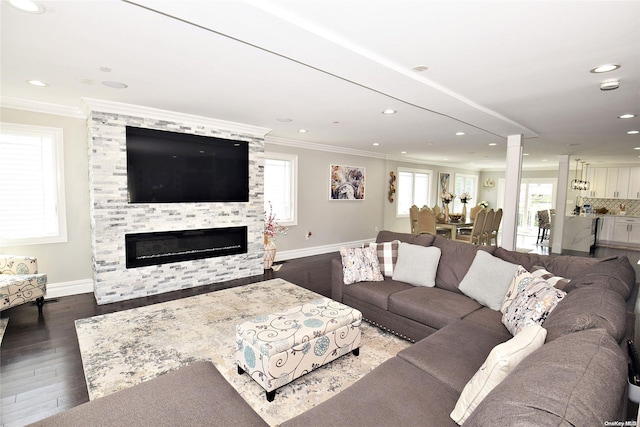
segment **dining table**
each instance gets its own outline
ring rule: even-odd
[[[454,222],[448,221],[450,222],[441,222],[443,223],[437,222],[436,225],[436,230],[440,229],[441,230],[448,230],[450,234],[450,239],[455,241],[459,229],[464,228],[473,228],[473,222],[468,222],[462,221],[458,222]]]

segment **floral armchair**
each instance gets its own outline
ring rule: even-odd
[[[42,307],[46,290],[47,278],[46,274],[38,274],[37,260],[35,257],[8,255],[0,255],[0,310],[4,310],[14,306],[36,300],[40,316],[42,313]]]

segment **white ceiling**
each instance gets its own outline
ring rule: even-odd
[[[270,128],[269,139],[286,143],[320,144],[364,151],[381,156],[474,169],[504,168],[507,135],[525,135],[525,168],[556,168],[559,155],[566,154],[586,160],[593,166],[640,164],[640,135],[627,135],[627,131],[640,128],[640,2],[636,1],[445,1],[393,0],[375,1],[337,0],[115,1],[41,1],[46,10],[44,14],[28,14],[1,2],[1,92],[2,106],[22,106],[40,102],[80,109],[83,98],[109,100]],[[604,63],[621,64],[621,69],[605,74],[590,74],[589,69]],[[620,78],[619,90],[599,91],[600,82],[609,78]],[[104,87],[103,80],[127,83],[126,90]],[[50,86],[40,89],[25,83],[31,78],[46,81]],[[639,116],[625,121],[616,117],[629,112]],[[393,115],[380,114],[387,107],[398,111]],[[419,64],[429,67],[425,72],[412,71]]]

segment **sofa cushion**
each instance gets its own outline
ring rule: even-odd
[[[375,249],[378,257],[379,266],[381,271],[384,276],[389,277],[393,275],[394,268],[397,261],[399,244],[400,244],[400,240],[394,240],[394,241],[378,243],[370,243],[369,246]]]
[[[489,393],[508,376],[518,364],[534,351],[543,346],[546,335],[546,330],[538,325],[528,325],[520,333],[508,341],[498,345],[491,350],[486,360],[465,386],[450,417],[458,424],[462,424]]]
[[[406,283],[395,281],[387,277],[384,281],[378,282],[364,282],[356,283],[344,287],[343,295],[347,295],[367,303],[384,310],[388,310],[389,302],[389,296],[395,293],[415,288],[415,287]]]
[[[388,308],[391,312],[408,318],[436,329],[439,329],[447,324],[459,319],[480,308],[482,306],[472,299],[460,294],[437,288],[421,287],[412,287],[412,289],[401,291],[390,295]]]
[[[506,335],[505,340],[511,338],[512,336],[502,322],[502,313],[498,311],[492,310],[486,307],[483,307],[462,318],[463,320],[467,320],[478,325],[504,335]]]
[[[508,288],[518,267],[518,265],[504,261],[483,251],[477,251],[473,261],[468,271],[460,283],[459,288],[463,293],[481,303],[481,304],[494,310],[500,310]]]
[[[427,247],[401,242],[398,251],[398,260],[393,275],[394,280],[405,282],[417,286],[424,286],[431,287],[435,286],[435,277],[441,254],[440,248],[434,247]]]
[[[282,427],[300,426],[304,427],[321,425],[325,427],[368,426],[448,426],[457,427],[448,415],[453,408],[459,393],[432,376],[398,357],[394,357],[384,362],[372,371],[338,394],[294,418],[281,424]]]
[[[514,336],[520,332],[524,327],[533,324],[541,325],[544,321],[566,294],[564,291],[557,289],[550,285],[543,279],[535,278],[520,292],[516,296],[503,315],[502,322]]]
[[[492,254],[495,249],[493,246],[479,246],[460,241],[455,241],[440,237],[435,237],[432,245],[441,248],[441,259],[436,276],[436,287],[459,293],[461,293],[458,287],[461,281],[464,277],[469,269],[475,257],[476,251],[481,250]]]
[[[596,285],[603,286],[613,290],[620,294],[626,301],[631,294],[636,278],[635,271],[626,256],[605,259],[604,260],[584,270],[580,277],[573,279],[566,287],[566,291],[569,292],[580,287]]]
[[[381,281],[385,279],[380,271],[376,250],[370,247],[362,248],[343,248],[339,249],[342,259],[344,284],[350,284],[365,281]]]
[[[608,421],[619,420],[620,397],[624,395],[627,372],[626,357],[616,342],[604,329],[593,329],[566,335],[546,344],[523,360],[504,381],[490,393],[467,420],[464,426],[513,425],[515,419],[519,425],[549,425],[602,426]]]
[[[402,233],[385,230],[381,230],[378,234],[376,238],[376,242],[378,243],[396,240],[412,244],[424,246],[432,246],[435,236],[428,234],[420,234],[416,235],[408,233]]]
[[[621,342],[625,336],[626,328],[626,321],[625,300],[616,292],[601,286],[580,287],[567,295],[548,316],[543,325],[548,331],[547,341],[552,341],[566,334],[584,329],[597,328],[604,328],[616,341]]]
[[[468,381],[482,364],[493,347],[512,338],[506,329],[502,327],[502,333],[491,330],[467,320],[458,320],[450,323],[439,330],[404,350],[400,351],[397,356],[404,359],[410,363],[440,380],[460,393]]]

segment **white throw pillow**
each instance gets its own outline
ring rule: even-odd
[[[461,292],[485,306],[496,311],[500,310],[506,293],[509,286],[518,267],[518,265],[507,262],[499,258],[493,256],[485,251],[478,250],[472,263],[467,273],[460,283],[459,288]]]
[[[533,274],[526,270],[523,266],[519,265],[514,275],[506,293],[500,310],[504,314],[507,309],[511,304],[516,297],[518,293],[524,289],[534,278]]]
[[[493,388],[500,384],[515,367],[530,354],[544,344],[547,334],[547,330],[538,325],[530,325],[522,330],[518,335],[508,341],[494,347],[483,364],[465,386],[450,416],[458,425],[462,424],[471,414]]]
[[[440,248],[432,246],[428,247],[401,242],[398,249],[398,259],[393,274],[393,279],[416,286],[435,287],[435,278],[441,254]]]

